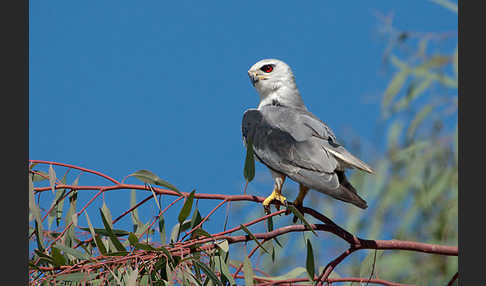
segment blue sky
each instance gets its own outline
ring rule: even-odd
[[[258,60],[271,57],[283,60],[292,67],[304,100],[309,109],[329,125],[344,143],[357,138],[365,142],[380,143],[380,97],[390,77],[383,75],[382,55],[387,44],[377,34],[381,24],[375,13],[394,14],[394,26],[411,31],[457,31],[457,15],[429,1],[379,1],[65,1],[30,1],[29,130],[29,158],[69,163],[97,170],[119,179],[139,169],[148,169],[183,190],[210,193],[240,194],[244,183],[243,168],[245,153],[241,137],[241,121],[244,110],[257,106],[258,97],[247,76],[247,70]],[[266,180],[260,189],[251,189],[264,197],[271,191],[272,183]],[[127,198],[118,196],[110,203],[126,210]],[[257,163],[257,176],[270,179],[269,172]]]

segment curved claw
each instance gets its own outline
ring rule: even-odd
[[[270,203],[275,200],[280,202],[282,205],[287,206],[287,199],[281,193],[274,190],[271,195],[266,198],[262,203],[266,212],[268,213],[270,210]],[[280,206],[278,203],[276,206],[277,210],[281,209],[280,208]]]

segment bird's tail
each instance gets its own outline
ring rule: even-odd
[[[347,179],[344,173],[344,171],[336,171],[340,184],[339,188],[340,190],[339,195],[340,193],[340,195],[338,199],[351,203],[363,209],[367,209],[367,202],[358,195],[356,190]]]

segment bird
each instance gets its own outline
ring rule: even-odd
[[[255,159],[269,168],[274,182],[272,193],[261,203],[268,214],[271,202],[278,201],[283,205],[288,206],[287,198],[282,194],[282,187],[287,177],[299,184],[299,193],[292,204],[299,209],[303,209],[303,201],[309,190],[314,190],[363,209],[367,209],[367,202],[359,196],[356,190],[348,180],[345,173],[346,169],[357,169],[371,174],[375,171],[367,164],[350,153],[344,146],[340,144],[330,127],[308,110],[297,87],[294,75],[289,65],[279,59],[263,59],[254,64],[247,72],[253,86],[259,95],[260,101],[257,107],[248,109],[244,112],[242,122],[242,130],[243,142],[246,147],[251,143]],[[279,203],[275,206],[279,210]]]

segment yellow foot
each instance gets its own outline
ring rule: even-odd
[[[266,211],[269,212],[270,208],[269,206],[272,201],[276,200],[280,202],[281,204],[286,205],[287,203],[287,199],[281,193],[274,191],[273,191],[271,195],[266,198],[262,203]],[[277,204],[276,207],[278,211],[280,209],[280,205]]]

